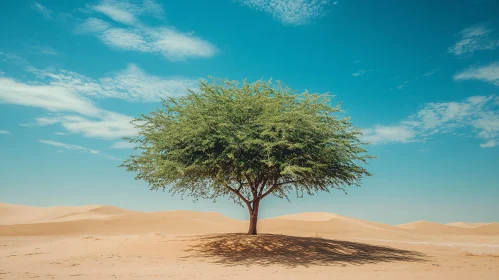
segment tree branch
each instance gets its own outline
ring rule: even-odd
[[[265,179],[262,184],[258,193],[258,196],[261,196],[266,185],[267,181],[267,179]]]
[[[240,192],[240,191],[244,185],[242,182],[239,182],[240,185],[239,188],[235,191],[239,192]]]
[[[281,183],[277,184],[280,185],[278,186],[291,183],[295,183],[299,181],[293,180],[291,181]]]
[[[245,202],[246,205],[251,208],[250,206],[250,202],[238,191],[237,191],[225,183],[223,185],[230,191],[237,195],[243,202]]]
[[[280,184],[274,184],[270,189],[261,196],[259,196],[259,199],[262,199],[276,189],[279,185]]]

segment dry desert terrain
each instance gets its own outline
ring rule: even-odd
[[[248,225],[246,221],[234,220],[213,212],[175,211],[151,213],[131,211],[109,206],[92,206],[74,207],[64,206],[43,208],[8,204],[0,204],[0,279],[221,279],[398,279],[499,279],[499,223],[460,223],[440,224],[422,221],[395,226],[360,220],[328,213],[304,213],[259,220],[259,236],[244,235]]]

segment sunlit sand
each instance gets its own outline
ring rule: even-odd
[[[422,221],[396,226],[360,220],[329,213],[303,213],[259,220],[259,236],[246,236],[247,221],[234,220],[214,212],[176,211],[149,213],[132,211],[109,206],[57,207],[42,208],[7,204],[0,204],[0,279],[201,279],[335,279],[432,279],[496,279],[499,274],[499,223],[451,223],[445,225]]]

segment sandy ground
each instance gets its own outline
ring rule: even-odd
[[[397,226],[374,223],[327,213],[305,213],[263,220],[259,221],[259,236],[248,236],[240,233],[246,230],[247,222],[233,220],[214,212],[175,211],[155,213],[135,212],[108,206],[58,207],[40,208],[7,204],[0,204],[0,279],[247,279],[335,279],[426,279],[499,279],[499,223],[483,224],[454,223],[444,225],[421,221]]]

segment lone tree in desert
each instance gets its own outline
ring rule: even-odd
[[[259,81],[252,83],[213,79],[209,82],[200,81],[198,90],[189,90],[186,96],[163,100],[162,108],[136,119],[132,122],[138,130],[137,136],[125,138],[136,145],[137,154],[130,157],[121,166],[136,173],[136,179],[148,182],[152,190],[167,189],[171,192],[191,196],[195,199],[202,198],[214,199],[226,195],[237,203],[248,208],[250,220],[248,234],[256,234],[259,209],[262,199],[270,195],[287,199],[290,192],[295,191],[300,198],[305,193],[312,195],[318,191],[343,190],[345,186],[354,185],[360,186],[362,177],[371,175],[363,166],[370,157],[362,146],[366,143],[359,141],[360,131],[352,126],[348,119],[335,116],[340,110],[339,106],[330,107],[331,97],[326,94],[322,95],[305,93],[299,94],[279,83]]]

